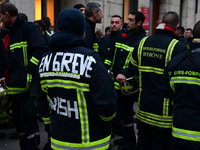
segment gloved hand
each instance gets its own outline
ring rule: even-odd
[[[36,114],[38,109],[37,104],[36,97],[30,97],[25,106],[25,109],[28,114]]]

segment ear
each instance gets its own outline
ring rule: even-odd
[[[140,19],[137,23],[138,26],[141,26],[142,22]]]
[[[96,17],[97,13],[96,11],[93,11],[93,16]]]

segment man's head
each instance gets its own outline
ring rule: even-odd
[[[44,22],[46,26],[46,28],[50,28],[51,26],[51,22],[49,17],[45,16],[43,16],[42,19]]]
[[[105,35],[107,35],[111,33],[110,28],[110,26],[109,26],[105,28]]]
[[[28,21],[28,18],[26,14],[22,13],[18,13],[18,16],[24,20]]]
[[[193,37],[196,38],[200,38],[200,21],[199,21],[194,25],[193,32]]]
[[[86,6],[85,11],[86,17],[95,23],[100,23],[102,22],[103,14],[102,9],[100,4],[95,2],[89,2]]]
[[[141,26],[142,28],[143,23],[145,19],[145,18],[144,14],[138,11],[131,11],[128,16],[128,19],[126,23],[127,23],[127,30],[133,32],[134,32],[140,28]]]
[[[39,27],[40,31],[44,34],[46,28],[45,24],[43,20],[37,20],[33,22],[35,25]]]
[[[191,28],[187,28],[185,32],[185,36],[186,38],[190,38],[193,37],[193,30]]]
[[[184,36],[185,28],[183,26],[179,26],[176,31],[176,36],[179,37]]]
[[[168,25],[173,29],[176,30],[179,23],[179,16],[176,12],[170,11],[166,13],[162,18],[162,23],[164,23]]]
[[[123,25],[122,19],[121,16],[117,15],[113,15],[110,22],[110,30],[116,32],[120,31],[122,29]]]
[[[85,17],[85,6],[82,4],[77,4],[72,7],[75,8],[81,11],[81,12]]]
[[[11,27],[14,22],[16,19],[18,15],[18,10],[12,3],[8,2],[3,2],[5,3],[0,4],[0,20],[6,28],[7,28]]]
[[[73,33],[79,35],[79,36],[84,35],[85,30],[86,28],[86,24],[85,19],[81,12],[78,10],[74,8],[67,8],[69,9],[65,9],[60,12],[58,16],[57,23],[58,30],[63,31],[65,31]]]

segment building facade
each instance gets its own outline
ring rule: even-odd
[[[145,28],[153,27],[152,28],[153,31],[155,27],[155,22],[167,12],[170,11],[176,11],[180,16],[180,25],[186,28],[193,28],[194,24],[200,19],[200,0],[72,0],[17,0],[0,0],[0,3],[7,1],[14,3],[19,10],[19,12],[25,13],[28,17],[29,21],[39,20],[42,16],[46,16],[50,17],[52,25],[56,31],[56,20],[59,13],[62,9],[73,7],[75,4],[80,3],[85,5],[89,2],[93,1],[101,4],[103,10],[104,16],[103,20],[101,24],[97,24],[96,29],[100,29],[100,30],[104,31],[105,27],[109,26],[111,16],[116,14],[122,16],[124,22],[126,21],[128,14],[130,10],[138,10],[143,12],[147,18],[145,22]],[[151,19],[152,24],[149,27],[149,19]],[[153,14],[154,15],[150,16],[151,9]]]

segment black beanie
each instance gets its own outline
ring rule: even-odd
[[[82,4],[76,4],[76,6],[75,4],[73,8],[80,9],[81,7],[85,8],[86,7]]]
[[[85,18],[82,13],[78,10],[74,8],[67,8],[69,9],[65,9],[60,12],[58,16],[57,22],[58,30],[63,31],[67,31],[75,33],[79,35],[83,35],[86,29],[86,25]]]

